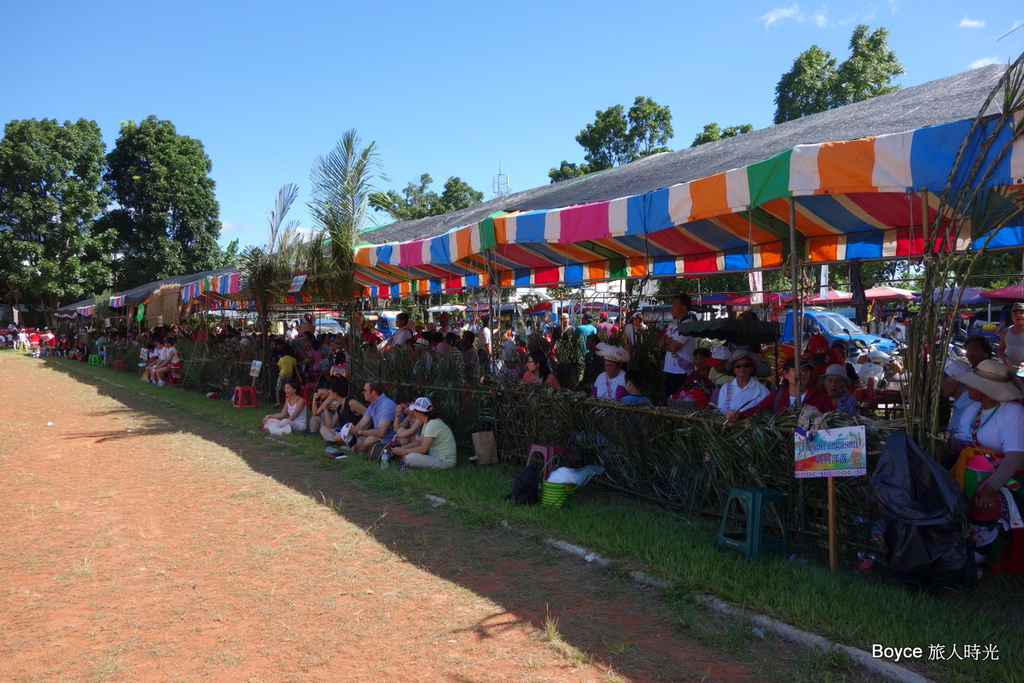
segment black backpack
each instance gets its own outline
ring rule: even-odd
[[[535,466],[531,465],[527,465],[518,475],[513,485],[512,491],[505,499],[511,500],[517,505],[533,505],[539,503],[539,498],[538,491],[540,487],[540,470]]]

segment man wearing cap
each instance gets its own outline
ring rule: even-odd
[[[665,398],[676,394],[693,368],[693,351],[697,345],[697,338],[678,334],[678,324],[685,322],[695,322],[696,320],[690,312],[692,301],[688,294],[680,293],[673,296],[671,307],[673,319],[666,332],[657,338],[656,347],[664,351],[663,380]]]
[[[393,426],[395,420],[396,404],[384,394],[383,384],[378,380],[372,380],[365,383],[363,389],[363,397],[367,404],[365,413],[361,420],[351,429],[350,435],[357,437],[358,441],[352,450],[356,452],[370,452],[375,444],[380,441],[389,442],[394,435]]]
[[[623,348],[600,342],[597,346],[597,355],[603,359],[603,372],[597,376],[590,392],[592,397],[614,400],[620,400],[628,394],[625,384],[625,377],[622,368],[630,359],[629,353]]]
[[[815,367],[812,379],[816,383],[824,373],[829,365],[845,363],[839,352],[829,346],[827,339],[822,334],[813,334],[807,341],[807,346],[803,357],[813,363]]]
[[[603,341],[607,341],[614,333],[614,326],[609,321],[609,316],[607,312],[603,311],[599,313],[599,321],[596,326],[596,330],[600,340]]]

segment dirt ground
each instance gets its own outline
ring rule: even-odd
[[[6,594],[0,604],[0,679],[12,681],[748,681],[790,679],[776,667],[804,654],[771,638],[733,646],[719,636],[695,637],[694,620],[716,624],[707,634],[750,629],[702,612],[691,616],[687,630],[655,593],[503,529],[477,529],[426,505],[407,504],[348,485],[339,472],[322,469],[295,454],[244,435],[193,428],[181,414],[154,402],[122,397],[50,369],[42,362],[7,351],[0,353],[0,392],[9,399],[0,430],[0,502],[4,531],[0,539],[0,574]]]

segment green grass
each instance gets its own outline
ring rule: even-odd
[[[686,516],[591,485],[576,491],[564,508],[518,507],[505,500],[519,467],[507,465],[476,467],[466,465],[467,453],[460,453],[460,466],[453,470],[401,472],[351,457],[341,461],[323,461],[320,439],[297,436],[287,438],[299,444],[295,457],[313,460],[355,487],[419,502],[425,493],[443,497],[457,506],[442,508],[443,512],[465,524],[488,527],[504,520],[537,534],[553,536],[584,546],[614,560],[614,571],[623,575],[634,569],[673,583],[665,598],[676,609],[681,629],[697,628],[699,618],[693,616],[692,594],[712,594],[755,613],[764,614],[831,639],[870,651],[872,645],[924,648],[925,658],[910,664],[926,675],[942,681],[1010,681],[1024,665],[1024,631],[1019,626],[1024,577],[988,577],[974,592],[933,597],[909,591],[877,570],[866,575],[847,568],[831,573],[817,551],[802,551],[807,563],[786,562],[786,558],[767,556],[758,564],[748,564],[739,553],[714,548],[718,520]],[[224,431],[262,441],[263,433],[253,432],[265,410],[236,410],[227,402],[180,390],[140,384],[134,376],[69,361],[48,361],[52,366],[89,381],[97,378],[121,384],[125,389],[113,388],[115,395],[146,397],[156,410],[180,412],[197,425],[215,426]],[[966,644],[997,646],[999,662],[964,660],[927,661],[930,644],[961,647]],[[819,655],[809,666],[807,680],[839,680],[848,662],[834,655]],[[742,643],[751,629],[741,625],[720,644],[730,650]]]

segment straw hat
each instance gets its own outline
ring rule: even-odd
[[[622,348],[605,343],[599,343],[597,346],[597,353],[599,357],[621,364],[625,364],[630,360],[630,356],[629,352]]]
[[[997,401],[1014,401],[1022,398],[1022,393],[1009,368],[997,360],[991,359],[982,361],[971,371],[956,376],[953,378],[969,387],[977,389],[990,398]]]
[[[749,359],[753,366],[754,376],[766,376],[768,372],[767,366],[763,362],[758,354],[750,351],[740,350],[732,355],[725,365],[725,371],[729,374],[733,374],[733,367],[737,361],[745,357]]]

